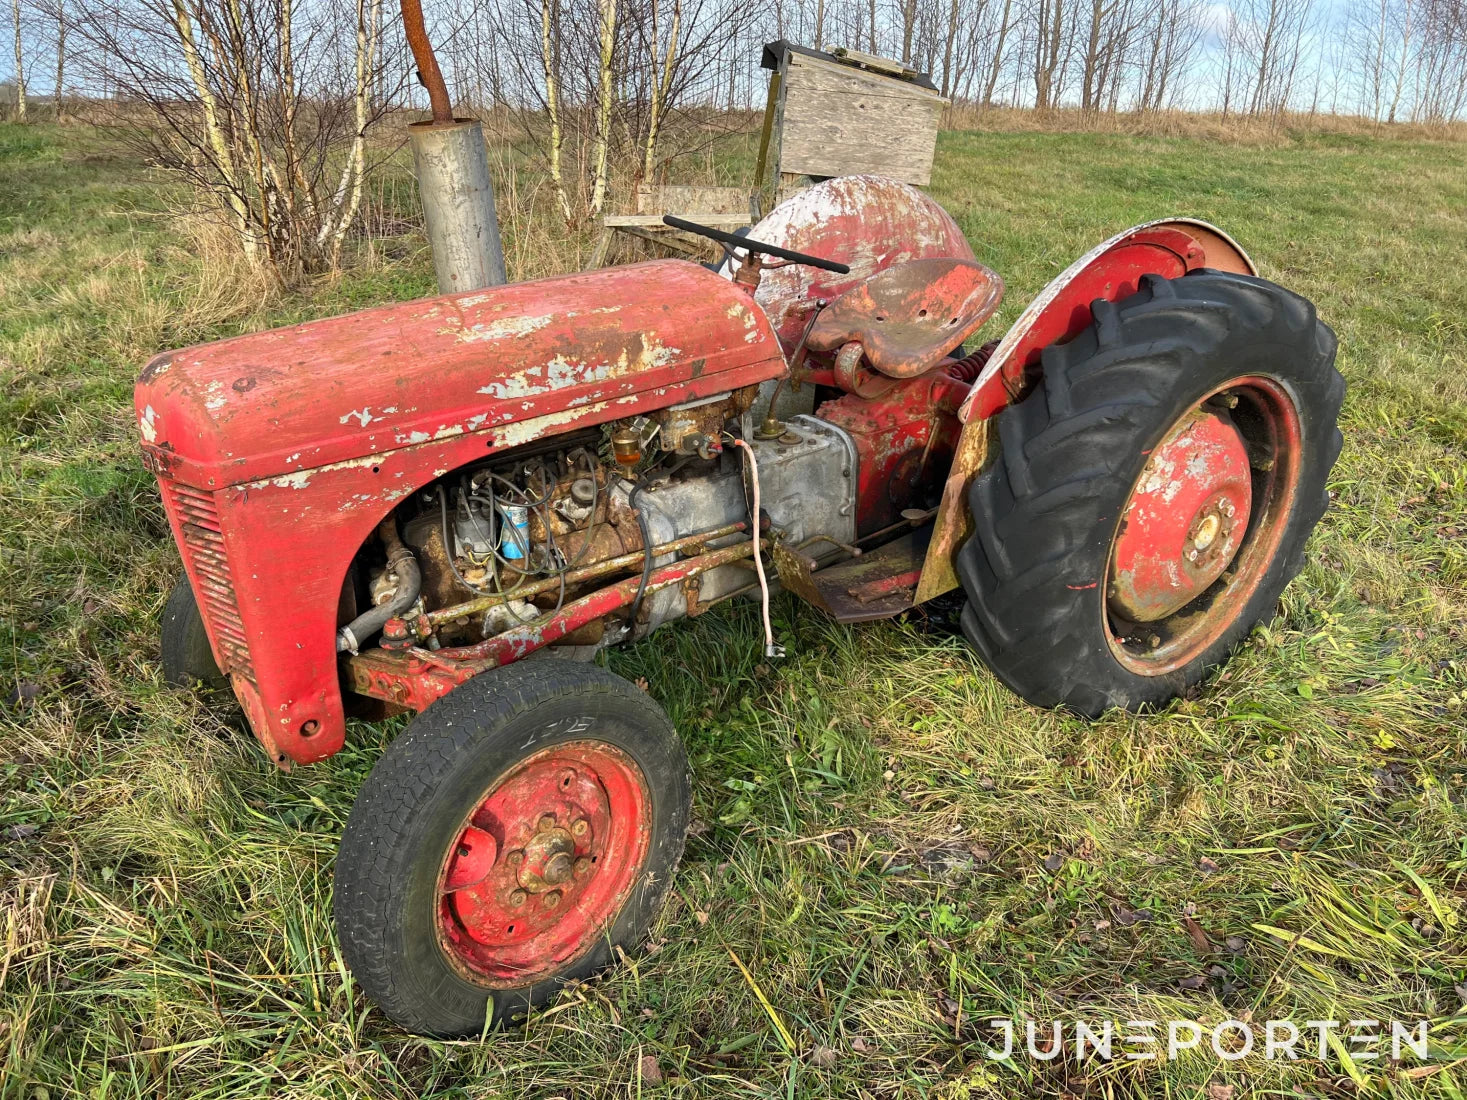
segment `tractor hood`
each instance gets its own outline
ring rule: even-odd
[[[156,356],[141,373],[134,397],[145,454],[156,473],[206,490],[276,478],[465,434],[482,434],[491,449],[757,383],[784,372],[780,347],[763,313],[741,290],[696,263],[664,260],[379,307],[348,315],[252,334]]]

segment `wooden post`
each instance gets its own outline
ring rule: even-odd
[[[767,166],[768,154],[778,102],[778,96],[781,83],[781,73],[775,70],[770,77],[758,155],[754,185],[755,192],[762,190]]]

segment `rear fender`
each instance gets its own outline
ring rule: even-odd
[[[1203,267],[1253,275],[1258,271],[1243,249],[1219,228],[1197,219],[1180,218],[1155,221],[1128,229],[1090,250],[1057,276],[1026,308],[995,348],[959,412],[964,424],[940,504],[915,600],[920,603],[958,586],[953,557],[972,532],[966,494],[973,477],[989,458],[990,422],[995,413],[1025,395],[1034,382],[1042,350],[1050,344],[1075,337],[1092,323],[1091,303],[1097,300],[1117,301],[1135,293],[1141,277],[1149,273],[1174,278]]]

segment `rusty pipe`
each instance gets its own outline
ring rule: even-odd
[[[454,120],[450,99],[442,73],[427,34],[420,0],[399,0],[405,34],[414,58],[419,77],[429,94],[434,124],[452,124]]]
[[[603,617],[631,604],[639,590],[643,590],[642,577],[629,577],[617,583],[595,591],[565,606],[547,618],[517,627],[470,646],[449,648],[432,653],[414,649],[415,655],[441,667],[488,662],[484,667],[507,664],[558,640],[586,623]],[[754,542],[750,539],[655,569],[645,586],[645,593],[651,594],[673,585],[680,584],[687,578],[751,556]]]
[[[421,571],[414,555],[402,542],[398,532],[395,514],[389,514],[378,527],[378,534],[386,548],[388,568],[399,578],[396,590],[389,600],[364,612],[339,630],[337,637],[337,652],[357,653],[363,642],[383,629],[386,623],[406,611],[418,600],[421,589]]]
[[[503,595],[487,596],[428,613],[427,619],[435,627],[467,617],[479,614],[503,603],[509,598],[524,599],[559,588],[561,581],[557,576],[525,585]],[[566,573],[563,579],[567,587],[642,565],[646,557],[642,550],[629,553],[595,562]],[[652,548],[652,559],[671,553],[678,553],[745,530],[748,524],[740,521],[705,532],[680,538]]]

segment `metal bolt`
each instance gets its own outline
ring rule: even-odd
[[[522,850],[515,850],[508,853],[506,857],[507,863],[513,867],[518,867],[524,861],[524,854]]]
[[[547,909],[552,909],[558,906],[561,900],[561,892],[558,890],[552,890],[544,895],[542,903],[543,907]]]
[[[1230,500],[1225,499],[1220,503],[1219,508],[1223,515],[1231,517],[1235,514],[1235,507]]]
[[[510,904],[514,907],[519,907],[524,905],[527,900],[528,895],[523,889],[516,889],[510,896]]]
[[[544,832],[554,827],[556,822],[554,813],[545,813],[539,820],[537,827],[537,831]]]
[[[1189,546],[1184,555],[1189,561],[1196,562],[1199,556],[1198,549],[1194,546]]]
[[[578,819],[573,824],[571,828],[572,834],[578,838],[583,838],[588,834],[590,829],[589,822],[584,819]]]
[[[1154,649],[1159,647],[1162,639],[1156,634],[1151,634],[1147,639],[1147,643],[1150,648]]]
[[[585,857],[578,858],[574,865],[573,872],[576,877],[583,877],[591,870],[591,862],[589,858]]]

